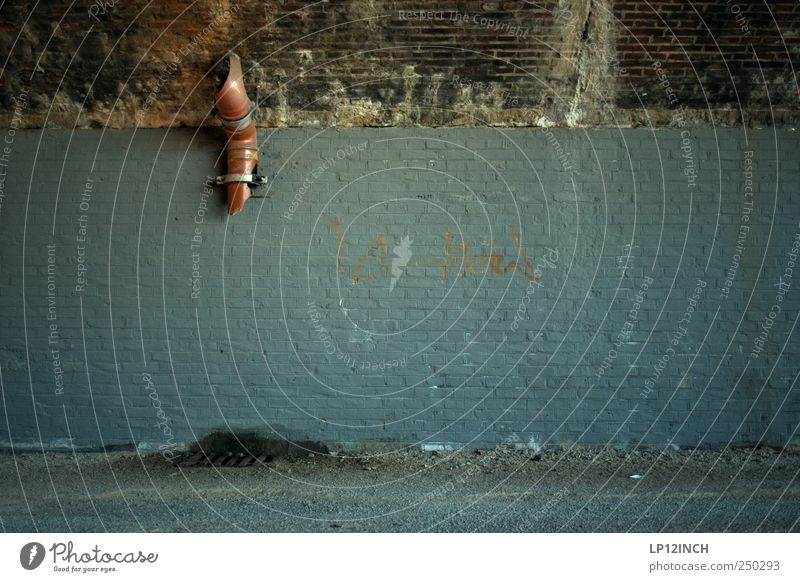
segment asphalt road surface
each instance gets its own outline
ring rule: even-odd
[[[276,459],[263,465],[248,468],[180,467],[169,463],[159,456],[127,453],[0,453],[0,525],[3,531],[85,532],[130,531],[396,532],[440,531],[545,532],[623,532],[634,531],[709,532],[800,531],[800,452],[795,448],[700,451],[589,449],[550,449],[537,453],[517,450],[447,453],[399,452],[369,456],[319,455]]]

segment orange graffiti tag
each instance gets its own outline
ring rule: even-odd
[[[496,252],[471,254],[469,245],[465,240],[460,240],[454,244],[453,233],[445,228],[442,257],[409,261],[404,268],[430,266],[439,267],[441,284],[446,285],[449,273],[458,276],[472,275],[481,276],[487,272],[494,276],[501,276],[515,270],[531,281],[538,282],[540,278],[540,273],[526,253],[518,233],[512,224],[507,226],[518,254],[519,260],[510,260],[504,264],[505,255]],[[372,240],[367,250],[363,253],[354,267],[352,278],[353,282],[365,282],[388,274],[391,269],[386,266],[386,243],[384,235],[377,235]],[[343,242],[340,220],[334,219],[334,227],[338,243],[337,260],[339,272],[345,272],[343,257]],[[361,272],[369,258],[374,257],[378,251],[379,270],[363,273]],[[496,246],[496,240],[491,240],[491,246]]]

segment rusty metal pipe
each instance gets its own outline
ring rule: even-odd
[[[227,174],[217,177],[217,184],[226,184],[228,211],[231,216],[243,208],[245,201],[252,196],[251,188],[262,185],[266,180],[257,173],[258,155],[257,133],[253,117],[256,106],[248,97],[243,82],[243,74],[240,59],[235,53],[229,53],[223,64],[223,68],[218,78],[218,90],[215,96],[216,112],[222,123],[227,136]]]

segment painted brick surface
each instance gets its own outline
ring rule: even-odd
[[[256,430],[266,435],[333,442],[395,441],[416,446],[452,443],[473,447],[508,442],[640,442],[684,445],[788,441],[795,437],[800,409],[796,388],[798,296],[791,269],[800,240],[798,181],[799,140],[789,131],[462,129],[273,130],[261,132],[262,166],[271,183],[234,218],[226,216],[222,192],[205,184],[217,172],[222,139],[216,130],[72,131],[16,131],[2,159],[0,311],[0,441],[7,443],[90,446],[131,443],[160,448],[200,437],[212,430]]]

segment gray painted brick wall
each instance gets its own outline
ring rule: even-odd
[[[131,443],[157,448],[192,440],[214,430],[255,430],[267,436],[344,443],[394,441],[415,446],[449,444],[483,447],[503,442],[705,444],[789,441],[796,436],[800,407],[796,387],[798,286],[792,278],[793,244],[800,244],[799,139],[787,130],[677,130],[407,129],[262,131],[262,169],[271,182],[237,217],[226,216],[223,191],[205,187],[207,177],[221,173],[221,133],[213,130],[79,131],[6,131],[0,210],[0,375],[0,440],[4,445],[91,446]]]

